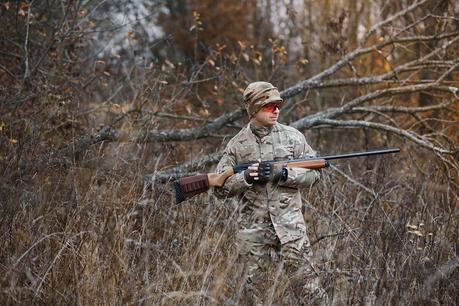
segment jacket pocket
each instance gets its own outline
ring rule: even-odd
[[[293,159],[294,151],[293,145],[278,145],[274,147],[274,159],[277,160],[282,160]]]

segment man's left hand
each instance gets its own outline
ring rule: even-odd
[[[280,181],[286,181],[288,176],[288,170],[280,165],[276,165],[268,162],[261,162],[259,165],[259,182],[264,182],[271,181],[276,183]]]

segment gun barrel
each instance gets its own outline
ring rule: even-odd
[[[388,149],[370,151],[352,152],[348,153],[331,155],[318,157],[326,160],[330,160],[344,158],[348,158],[364,156],[368,156],[384,154],[396,153],[400,152],[400,148],[390,148]]]

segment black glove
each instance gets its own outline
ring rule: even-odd
[[[264,183],[270,180],[271,180],[272,170],[272,164],[270,163],[262,163],[264,162],[258,164],[258,166],[253,166],[251,165],[248,169],[244,171],[244,178],[246,182],[250,184],[257,183]],[[249,175],[254,173],[257,175],[253,176]]]
[[[255,181],[254,176],[250,176],[250,173],[254,172],[248,169],[244,171],[244,177],[245,181],[249,184],[253,184]]]
[[[265,163],[261,162],[259,166],[259,181],[262,182],[272,181],[272,182],[276,183],[280,181],[283,182],[287,180],[288,176],[288,170],[285,168],[281,167],[277,167],[271,163]]]
[[[271,181],[276,183],[280,181],[286,181],[288,177],[288,169],[280,167],[275,167],[272,163],[266,162],[262,162],[258,164],[257,170],[253,170],[248,169],[244,171],[244,177],[245,181],[249,184],[258,183],[263,183]],[[257,176],[251,176],[250,173],[257,173]]]
[[[288,176],[288,170],[285,168],[280,168],[278,169],[273,169],[271,177],[271,181],[275,183],[279,182],[284,182],[287,180]]]

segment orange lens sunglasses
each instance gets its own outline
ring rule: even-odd
[[[269,112],[273,113],[276,109],[276,108],[280,109],[282,105],[282,102],[272,102],[263,106],[261,110],[265,112]]]

